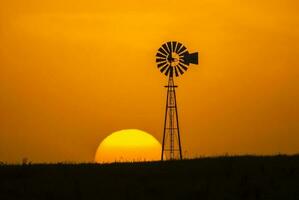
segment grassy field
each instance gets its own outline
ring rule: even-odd
[[[299,200],[299,155],[291,156],[277,155],[279,156],[227,156],[195,159],[191,160],[160,162],[140,163],[119,163],[102,165],[94,164],[43,164],[21,165],[0,165],[0,200],[13,199],[126,199],[199,199],[206,200],[213,199],[228,200],[237,199],[244,200],[251,199],[280,200]]]

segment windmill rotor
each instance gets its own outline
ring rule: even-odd
[[[163,44],[158,50],[156,57],[157,66],[161,73],[165,74],[166,76],[173,77],[174,74],[177,77],[184,74],[185,71],[187,71],[190,64],[198,64],[198,52],[193,53],[189,53],[186,47],[182,44],[178,42],[174,41],[170,41]]]

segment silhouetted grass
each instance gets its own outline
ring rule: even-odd
[[[0,200],[11,199],[187,199],[200,199],[204,200],[213,199],[229,200],[236,199],[244,200],[251,199],[280,200],[299,199],[299,155],[290,156],[282,155],[276,156],[232,156],[210,157],[189,160],[160,162],[136,163],[121,163],[98,165],[100,164],[43,164],[21,165],[0,165]]]

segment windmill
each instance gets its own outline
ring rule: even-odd
[[[167,89],[166,106],[163,135],[162,145],[161,160],[167,159],[169,160],[178,159],[182,159],[182,151],[180,135],[179,123],[177,107],[175,88],[177,87],[174,83],[174,74],[176,78],[184,74],[185,71],[187,71],[190,64],[198,64],[198,52],[194,53],[189,53],[186,47],[180,43],[175,41],[171,41],[163,44],[158,50],[156,57],[157,66],[161,73],[165,74],[168,78],[168,85],[164,87],[168,88]]]

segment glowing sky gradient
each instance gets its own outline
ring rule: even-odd
[[[295,153],[299,151],[299,27],[298,2],[293,0],[243,0],[202,0],[167,1],[159,0],[148,1],[132,0],[123,1],[75,0],[70,1],[50,0],[39,1],[27,0],[0,1],[0,161],[11,162],[19,162],[25,157],[35,162],[72,161],[76,162],[93,161],[95,152],[100,141],[116,130],[131,128],[141,129],[161,140],[162,134],[166,92],[164,86],[166,79],[155,66],[155,55],[157,50],[164,41],[173,40],[181,41],[191,52],[200,51],[200,65],[192,67],[180,78],[175,80],[179,86],[177,91],[182,142],[184,155],[188,156],[250,153],[254,154]]]

